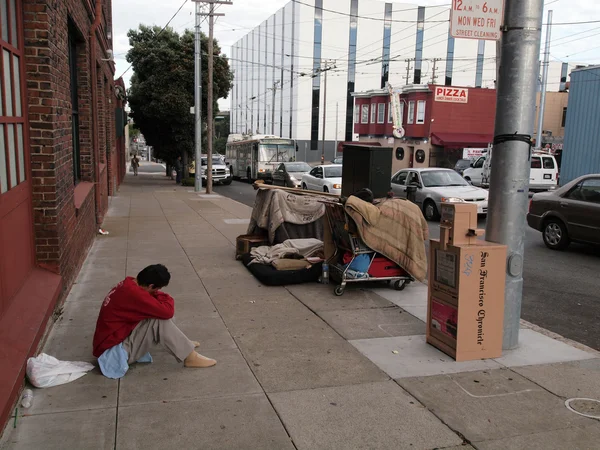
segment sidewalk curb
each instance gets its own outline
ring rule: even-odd
[[[523,328],[530,329],[553,339],[578,349],[592,354],[596,357],[600,358],[600,352],[592,348],[578,342],[570,339],[558,334],[539,326],[529,322],[521,318],[520,323]]]

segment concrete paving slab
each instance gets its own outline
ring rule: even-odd
[[[157,448],[216,450],[221,449],[294,449],[290,439],[272,407],[264,394],[203,399],[198,401],[174,402],[124,407],[119,408],[117,449],[130,450]],[[164,420],[171,417],[176,420]]]
[[[189,300],[183,300],[182,302],[182,296],[178,296],[174,298],[175,302],[175,317],[178,318],[184,319],[189,316],[196,317],[209,317],[217,315],[218,312],[214,305],[207,295],[205,298],[203,295],[197,297],[197,299],[193,301]],[[190,297],[183,297],[185,299]]]
[[[84,411],[98,409],[117,408],[118,381],[107,378],[102,375],[98,367],[97,367],[81,378],[70,383],[46,389],[38,389],[32,388],[34,393],[34,399],[31,407],[25,411],[28,414],[35,415],[61,412],[76,411]]]
[[[120,380],[119,399],[119,406],[200,399],[200,398],[249,394],[262,392],[260,386],[253,375],[243,357],[237,349],[224,349],[219,351],[215,350],[203,353],[206,357],[211,357],[217,360],[217,365],[206,369],[192,369],[184,368],[182,363],[178,363],[171,355],[163,351],[151,352],[155,361],[150,364],[135,364],[131,366],[126,376]]]
[[[315,311],[332,311],[348,309],[384,308],[392,306],[393,304],[370,290],[355,287],[346,291],[343,296],[335,296],[333,292],[335,284],[324,285],[317,283],[312,283],[308,284],[296,285],[286,287],[295,297],[311,309]]]
[[[319,312],[319,316],[327,322],[331,327],[348,340],[398,336],[411,336],[425,333],[425,324],[421,321],[398,307],[394,306],[389,308],[331,311],[325,311]]]
[[[391,381],[348,386],[268,394],[298,449],[426,449],[441,448],[459,444],[463,441],[414,399]]]
[[[105,282],[108,284],[114,283],[113,285],[119,282],[125,277],[126,269],[125,265],[115,262],[115,266],[104,266],[94,267],[94,270],[81,271],[76,279],[75,283],[81,284],[88,283],[94,283]]]
[[[69,325],[58,322],[53,327],[44,346],[44,353],[51,355],[60,360],[96,362],[96,358],[93,357],[93,338],[95,327]]]
[[[588,426],[568,428],[554,431],[531,434],[490,441],[484,441],[476,443],[477,448],[481,450],[562,450],[568,449],[573,450],[590,450],[599,448],[600,436],[600,423]]]
[[[251,346],[247,344],[247,336],[236,339],[247,361],[266,392],[277,392],[335,386],[340,386],[387,380],[389,378],[372,363],[357,352],[354,348],[341,338],[324,340],[316,337],[311,340],[307,337],[298,342],[292,338],[274,345],[275,340],[262,344],[258,342]]]
[[[428,308],[425,304],[425,306],[404,306],[403,308],[405,311],[421,321],[425,323],[427,322],[427,316]]]
[[[86,449],[113,450],[115,446],[116,412],[114,408],[99,410],[91,410],[84,413],[79,411],[18,417],[16,428],[8,427],[0,442],[0,449],[5,450],[23,450],[42,449],[47,450]]]
[[[225,270],[231,265],[236,263],[235,258],[235,247],[232,245],[226,247],[212,248],[206,248],[202,255],[198,256],[190,256],[189,259],[193,266],[197,269],[212,267],[221,267]]]
[[[564,405],[564,401],[507,368],[488,371],[462,373],[429,377],[411,378],[396,380],[399,384],[433,412],[446,424],[463,435],[471,442],[500,439],[579,426],[591,425],[593,421],[569,412]]]
[[[403,291],[398,291],[382,286],[374,285],[371,290],[387,300],[403,308],[406,306],[427,306],[427,299],[428,289],[427,285],[419,282],[410,283]]]
[[[484,360],[461,362],[457,362],[431,345],[427,344],[424,335],[407,336],[372,339],[353,340],[349,342],[364,355],[372,361],[392,378],[401,378],[421,376],[425,376],[499,368],[503,366],[492,360]]]
[[[70,302],[64,304],[62,312],[57,321],[57,324],[87,327],[94,329],[98,318],[99,311],[101,307],[101,303],[81,302]]]
[[[201,345],[199,352],[226,349],[236,349],[237,347],[223,321],[219,315],[215,314],[208,316],[204,314],[194,313],[182,313],[179,307],[173,320],[180,329],[192,340],[199,341]]]
[[[589,398],[600,399],[600,358],[572,362],[537,366],[525,366],[512,368],[514,371],[555,394],[566,399],[571,398]]]
[[[497,362],[508,367],[545,364],[589,359],[597,357],[596,355],[573,347],[567,344],[543,335],[531,329],[521,329],[519,335],[519,346],[517,349],[504,351],[502,357],[496,359]]]
[[[114,285],[109,285],[102,281],[99,282],[93,283],[73,284],[69,293],[65,301],[66,303],[75,301],[80,302],[88,302],[101,303]]]
[[[250,219],[248,218],[244,218],[242,219],[224,219],[224,221],[226,224],[233,225],[247,225],[250,223]]]

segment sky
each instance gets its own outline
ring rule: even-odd
[[[600,3],[595,0],[551,0],[545,2],[544,15],[545,24],[548,9],[553,10],[555,24],[552,28],[551,60],[589,64],[600,64],[600,23],[559,25],[564,23],[600,20]],[[127,33],[131,28],[137,28],[139,24],[164,26],[180,7],[184,0],[113,0],[113,45],[115,57],[117,77],[123,75],[127,86],[131,75],[125,56],[129,48]],[[230,46],[291,0],[233,0],[233,5],[221,5],[218,10],[226,15],[217,19],[215,27],[215,37],[219,42],[225,54],[230,55]],[[188,0],[180,11],[172,21],[170,26],[180,32],[194,26],[194,3]],[[428,6],[451,5],[450,0],[421,0],[412,2],[397,2]],[[230,109],[228,100],[220,100],[219,105],[222,110]],[[208,26],[205,21],[202,25],[202,31],[208,33]],[[542,51],[545,44],[545,29],[542,35]]]

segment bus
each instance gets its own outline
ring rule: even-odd
[[[295,140],[264,135],[266,136],[253,136],[243,137],[239,140],[232,140],[226,144],[226,158],[230,167],[231,175],[235,178],[245,178],[250,182],[257,180],[263,180],[266,182],[272,182],[272,172],[283,162],[296,161],[297,146]]]

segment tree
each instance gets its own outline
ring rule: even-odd
[[[132,66],[134,73],[132,77],[128,98],[132,110],[131,115],[136,125],[144,136],[148,145],[153,146],[155,156],[171,166],[181,154],[185,163],[194,150],[194,117],[189,108],[194,106],[194,33],[187,29],[181,36],[171,28],[163,29],[141,25],[138,30],[129,30],[128,35],[131,48],[127,54],[127,60]],[[226,55],[222,55],[218,43],[215,39],[214,50],[214,111],[218,112],[217,99],[226,98],[232,86],[233,78]],[[202,61],[202,97],[203,122],[206,122],[208,73],[207,53],[208,49],[208,38],[203,33],[201,37]]]

